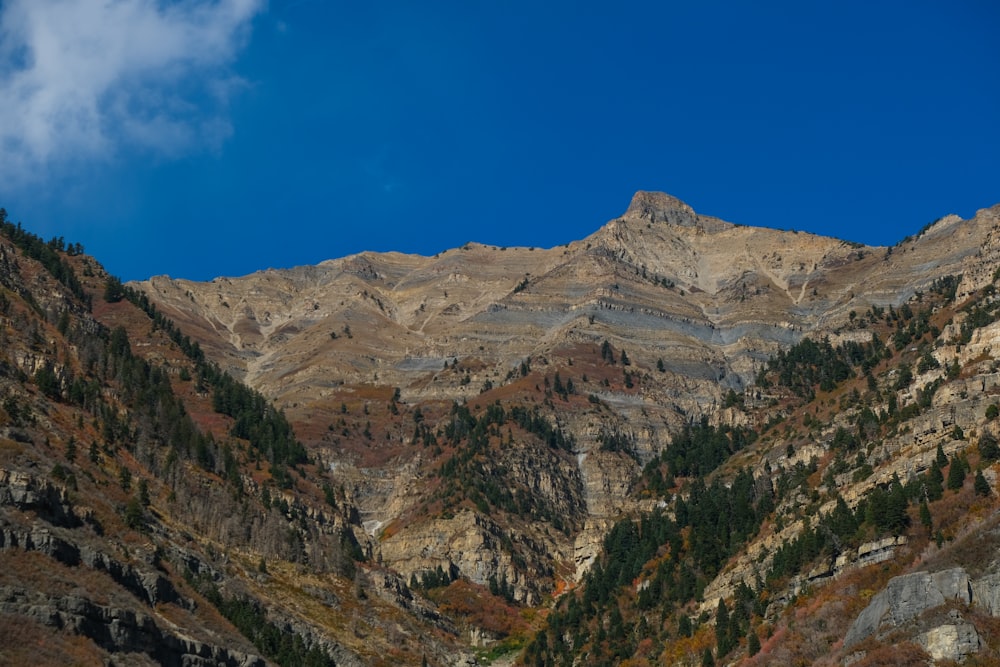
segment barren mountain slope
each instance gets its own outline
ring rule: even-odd
[[[547,352],[568,342],[617,341],[649,365],[659,358],[683,368],[681,375],[715,377],[716,373],[735,374],[730,383],[736,386],[750,376],[754,361],[814,330],[831,329],[844,322],[850,309],[900,303],[938,276],[962,272],[962,262],[974,258],[993,219],[988,211],[968,222],[945,217],[919,238],[893,249],[873,248],[808,234],[738,226],[698,215],[682,202],[663,194],[638,192],[626,213],[583,240],[552,249],[502,248],[472,244],[431,257],[367,253],[283,271],[269,270],[240,278],[218,278],[206,284],[160,277],[136,285],[228,368],[285,405],[301,387],[323,387],[333,383],[375,382],[411,391],[448,360],[476,358],[484,365],[470,386],[425,388],[421,397],[461,398],[471,396],[485,379],[502,376],[522,359]]]

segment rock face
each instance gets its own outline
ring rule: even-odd
[[[949,600],[956,600],[966,605],[971,604],[971,582],[963,569],[956,568],[932,574],[921,572],[893,578],[884,590],[876,595],[853,623],[844,640],[845,647],[849,647],[874,634],[882,627],[898,627],[916,618],[925,610],[940,606]]]
[[[980,650],[980,638],[975,626],[969,623],[961,622],[960,616],[956,623],[941,625],[919,635],[918,642],[934,660],[951,660],[960,662],[970,655],[976,653]]]
[[[936,660],[948,660],[961,661],[980,650],[981,641],[975,626],[963,619],[959,609],[951,608],[941,618],[929,613],[938,608],[956,604],[965,609],[973,606],[992,616],[998,616],[997,601],[1000,597],[1000,577],[993,573],[972,581],[963,567],[957,567],[935,572],[918,572],[893,578],[883,590],[873,597],[869,604],[854,621],[844,639],[844,647],[849,648],[869,638],[914,624],[920,624],[928,628],[916,635],[917,642]]]
[[[1000,574],[988,574],[981,578],[977,579],[972,582],[972,593],[973,599],[978,607],[991,616],[1000,617]]]

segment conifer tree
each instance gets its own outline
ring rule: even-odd
[[[983,459],[991,461],[1000,459],[1000,448],[995,437],[991,434],[987,433],[983,433],[980,437],[978,445],[979,452]]]
[[[927,529],[929,534],[932,532],[932,517],[928,506],[926,500],[922,500],[919,509],[920,520],[922,525]]]
[[[947,481],[947,488],[950,490],[960,490],[964,484],[966,472],[962,462],[955,456],[953,456],[950,463]]]
[[[717,609],[715,630],[717,645],[717,652],[720,657],[728,654],[732,647],[729,632],[730,625],[728,609],[724,599],[720,598]]]
[[[936,461],[938,465],[942,468],[946,467],[949,461],[943,450],[941,443],[939,443],[936,450]]]
[[[992,491],[989,484],[983,475],[981,470],[976,472],[974,483],[974,487],[976,494],[986,497],[990,495]]]

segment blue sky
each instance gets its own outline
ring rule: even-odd
[[[266,0],[0,0],[0,205],[34,232],[81,242],[114,273],[128,280],[162,274],[197,279],[312,263],[365,250],[433,253],[471,241],[503,245],[552,246],[582,238],[624,211],[635,190],[666,190],[704,213],[744,224],[803,230],[874,244],[891,244],[948,212],[967,217],[1000,201],[1000,6],[991,0],[848,2],[577,2],[465,1],[441,2]]]

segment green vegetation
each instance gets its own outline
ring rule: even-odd
[[[127,287],[123,289],[123,296],[145,312],[153,320],[154,329],[162,329],[195,365],[199,387],[213,387],[213,410],[234,419],[232,436],[249,440],[250,445],[275,466],[294,466],[307,461],[307,454],[301,443],[297,441],[285,416],[277,410],[258,392],[237,381],[219,369],[217,365],[208,362],[199,346],[182,333],[170,320],[157,311],[146,295]]]
[[[705,476],[715,469],[732,455],[753,443],[758,436],[752,429],[726,426],[716,427],[709,425],[707,417],[703,417],[698,423],[686,425],[683,430],[672,439],[671,444],[647,465],[650,483],[654,489],[661,492],[664,490],[661,481],[666,479],[658,468],[660,463],[666,464],[666,472],[670,477],[687,476]]]
[[[440,465],[438,473],[445,483],[439,495],[445,507],[453,508],[466,498],[483,514],[490,514],[496,509],[515,515],[551,522],[557,530],[568,532],[572,527],[564,522],[559,511],[552,504],[525,488],[510,484],[506,469],[492,454],[491,447],[510,443],[515,425],[521,431],[533,436],[553,450],[570,452],[575,450],[575,442],[571,435],[554,425],[540,413],[537,407],[512,406],[507,410],[497,401],[487,406],[479,417],[473,415],[466,404],[453,403],[451,411],[451,419],[439,430],[440,440],[425,424],[417,423],[413,441],[422,441],[426,446],[444,444],[454,447],[455,452]]]
[[[0,207],[0,233],[12,241],[28,257],[41,263],[52,276],[61,283],[89,309],[92,302],[66,258],[62,254],[77,255],[83,253],[83,247],[79,244],[70,244],[68,247],[60,236],[46,242],[36,235],[23,229],[20,223],[14,224],[7,221],[7,211]]]
[[[718,476],[708,485],[705,476],[732,452],[753,441],[754,433],[743,429],[715,428],[702,421],[676,436],[661,456],[648,463],[642,475],[647,488],[661,495],[674,485],[675,475],[691,475],[673,504],[672,516],[662,509],[617,522],[604,539],[601,557],[588,572],[579,591],[567,594],[550,614],[546,628],[526,647],[525,664],[571,664],[574,656],[585,656],[588,665],[612,665],[632,656],[641,640],[659,635],[645,623],[646,614],[659,609],[664,614],[700,597],[705,584],[720,571],[727,559],[744,547],[774,509],[774,490],[766,480],[757,479],[744,469],[727,485]],[[743,585],[735,609],[725,609],[721,647],[733,646],[749,632],[750,622],[758,598],[749,586]],[[639,627],[629,627],[623,621],[626,613],[641,612]],[[691,619],[682,614],[679,635],[691,635]],[[631,592],[636,580],[642,581],[637,597]]]
[[[769,377],[773,376],[776,383],[791,390],[795,395],[808,399],[813,398],[816,386],[823,391],[831,391],[839,384],[855,376],[855,368],[859,368],[867,375],[888,353],[879,337],[873,334],[870,343],[848,342],[834,348],[827,338],[819,342],[806,338],[787,351],[780,350],[758,374],[757,384],[762,387],[770,386]]]

